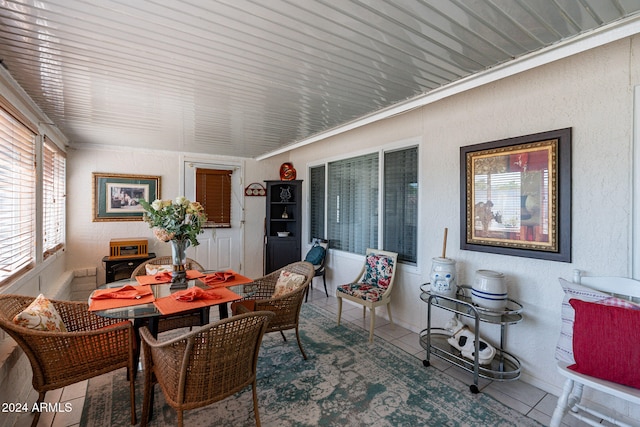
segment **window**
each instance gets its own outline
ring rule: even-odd
[[[43,186],[43,252],[45,258],[62,247],[64,243],[65,217],[65,195],[66,157],[62,151],[51,141],[45,136],[43,150],[43,176],[42,180]]]
[[[418,176],[418,156],[417,147],[407,149],[385,152],[384,157],[384,184],[383,199],[384,213],[383,222],[384,230],[383,234],[384,240],[383,249],[398,253],[398,260],[416,264],[417,260]]]
[[[310,241],[314,238],[324,238],[325,234],[325,178],[325,165],[310,168],[309,178],[310,178],[310,225],[309,232],[310,230],[309,241]]]
[[[35,158],[35,127],[31,126],[0,99],[0,142],[2,149],[0,153],[0,189],[2,196],[0,200],[0,284],[8,278],[29,268],[33,265],[35,258],[34,254],[35,246],[36,179]]]
[[[328,163],[327,165],[311,167],[309,172],[310,182],[310,233],[320,235],[326,223],[326,234],[333,248],[362,255],[368,247],[378,248],[378,242],[382,241],[383,249],[398,252],[400,261],[407,263],[417,263],[418,159],[418,151],[417,146],[405,149],[370,154]],[[379,226],[379,206],[383,207],[382,230]],[[382,181],[384,191],[379,191],[379,173],[383,173]],[[323,210],[326,202],[326,216]],[[384,164],[383,170],[378,166]]]
[[[196,200],[202,204],[204,208],[208,218],[207,222],[205,226],[220,228],[227,228],[231,227],[231,178],[232,170],[205,169],[196,168]]]
[[[368,247],[377,248],[378,240],[378,168],[379,162],[378,153],[371,154],[329,163],[328,167],[327,234],[333,248],[355,253],[364,253]]]

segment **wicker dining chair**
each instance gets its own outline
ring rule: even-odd
[[[178,425],[183,426],[183,411],[202,407],[224,399],[242,390],[248,385],[252,386],[254,412],[257,427],[260,426],[256,384],[258,353],[268,323],[275,314],[268,312],[260,311],[227,318],[163,342],[156,341],[146,326],[140,329],[143,346],[145,372],[143,406],[141,426],[147,425],[151,412],[155,382],[159,383],[164,394],[166,402],[177,411]]]
[[[27,357],[32,367],[32,386],[38,394],[37,404],[44,402],[45,394],[49,391],[57,389],[122,368],[127,368],[129,374],[134,372],[134,334],[131,322],[97,316],[88,311],[88,303],[50,300],[63,321],[67,332],[44,331],[32,329],[15,324],[13,319],[34,301],[34,297],[7,294],[0,296],[0,327],[17,342]],[[130,381],[131,424],[136,424],[135,399],[135,381]],[[36,426],[41,412],[36,412],[31,426]]]
[[[153,258],[144,262],[137,266],[135,270],[134,269],[131,275],[131,279],[141,275],[146,275],[146,265],[172,265],[172,256],[163,256],[159,257]],[[196,261],[190,258],[186,258],[186,269],[191,270],[204,271],[204,267]]]
[[[252,311],[270,311],[275,313],[275,317],[269,322],[266,333],[279,331],[286,342],[284,331],[294,329],[298,345],[304,359],[308,359],[301,343],[299,332],[299,317],[302,304],[310,283],[314,276],[314,268],[312,264],[304,261],[300,261],[288,265],[254,281],[251,285],[257,285],[256,292],[231,305],[234,314]],[[301,275],[305,277],[305,281],[293,291],[278,297],[273,297],[282,270]]]
[[[198,326],[208,323],[203,321],[202,308],[176,314],[159,316],[158,325],[158,333],[178,328]],[[151,259],[140,264],[131,274],[131,279],[135,279],[136,276],[146,275],[146,265],[172,265],[172,256],[164,256]],[[191,270],[204,271],[203,266],[191,258],[186,258],[186,269]],[[207,307],[205,310],[205,318],[209,311]]]

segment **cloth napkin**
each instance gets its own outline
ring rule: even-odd
[[[221,295],[213,294],[209,293],[198,287],[194,287],[176,292],[171,295],[176,301],[190,302],[198,300],[215,300],[222,299]]]
[[[142,285],[155,284],[159,284],[170,283],[172,280],[172,272],[164,272],[153,275],[148,275],[136,276],[136,280]],[[203,277],[204,275],[203,273],[196,270],[186,270],[186,276],[187,280],[195,279]]]
[[[93,300],[108,299],[139,299],[145,296],[153,294],[152,293],[151,289],[147,287],[142,287],[127,285],[121,288],[105,290],[104,292],[96,291],[92,298]]]
[[[205,307],[223,304],[241,299],[241,296],[224,287],[219,288],[214,290],[206,291],[201,288],[196,287],[180,291],[162,298],[156,299],[153,303],[163,316],[187,311]],[[178,300],[175,296],[180,293],[186,293],[189,291],[196,293],[203,292],[209,296],[205,298],[195,299],[190,301]],[[199,289],[194,291],[191,289]]]
[[[218,272],[211,274],[207,275],[199,279],[209,286],[224,283],[235,279],[235,273],[231,271],[227,271],[225,272]]]
[[[186,274],[187,279],[196,279],[205,276],[205,274],[197,270],[188,270],[187,269]]]
[[[162,283],[171,282],[172,278],[172,273],[170,272],[163,272],[153,276],[155,282],[158,283]]]

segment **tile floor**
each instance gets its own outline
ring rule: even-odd
[[[481,392],[489,394],[506,405],[545,425],[549,425],[551,415],[556,404],[557,397],[536,388],[521,381],[505,382],[494,382],[481,379],[479,386]],[[60,402],[62,408],[66,402],[72,410],[67,412],[49,413],[43,413],[37,427],[72,427],[79,426],[87,383],[85,382],[47,393],[47,401],[53,403]],[[379,316],[376,320],[375,339],[384,339],[403,349],[422,361],[426,355],[419,343],[419,334],[396,325],[391,324]],[[437,358],[431,358],[432,366],[454,377],[470,384],[473,382],[472,375]],[[368,330],[369,326],[369,319],[363,320],[362,315],[362,308],[344,302],[342,317],[343,321],[349,321]],[[323,291],[317,287],[311,291],[308,303],[315,304],[337,314],[337,302],[335,297],[331,296],[327,298]],[[573,427],[587,425],[571,417],[565,417],[566,423],[562,426]],[[22,419],[17,420],[16,427],[30,424],[30,420]]]

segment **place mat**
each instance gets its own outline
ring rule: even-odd
[[[209,306],[221,304],[241,299],[241,296],[225,288],[202,290],[205,293],[210,297],[219,297],[215,299],[197,299],[193,301],[182,301],[176,300],[176,296],[179,296],[189,292],[192,288],[186,290],[177,292],[167,297],[159,298],[154,301],[154,304],[161,313],[163,315],[167,315]]]
[[[239,274],[232,270],[224,271],[206,274],[204,277],[200,277],[199,280],[211,288],[215,288],[226,287],[250,283],[254,282],[253,280],[245,276]]]
[[[120,288],[96,289],[91,296],[91,302],[89,307],[89,311],[97,311],[151,303],[156,299],[149,285],[137,286],[127,285]]]
[[[140,285],[159,284],[170,283],[172,279],[172,272],[164,272],[153,275],[146,275],[136,276],[136,279]],[[186,275],[188,280],[200,278],[206,275],[202,272],[195,270],[187,270]]]

